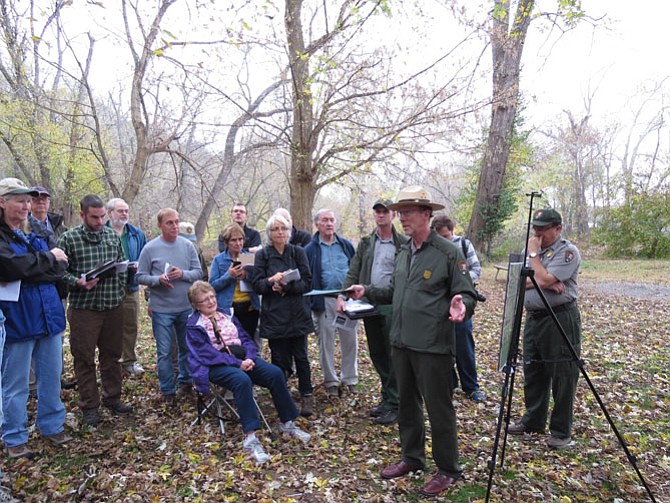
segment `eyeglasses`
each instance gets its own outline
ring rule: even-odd
[[[200,300],[195,302],[198,305],[200,305],[215,302],[216,300],[216,296],[214,295],[210,295]]]
[[[284,227],[274,227],[270,229],[272,233],[273,232],[288,232],[288,228]]]

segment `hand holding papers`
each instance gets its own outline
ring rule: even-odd
[[[345,306],[344,313],[351,319],[356,319],[368,317],[373,316],[378,316],[379,314],[374,305],[363,301],[350,299],[346,301]]]

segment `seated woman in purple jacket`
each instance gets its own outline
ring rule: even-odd
[[[196,281],[188,290],[189,300],[195,310],[187,322],[187,343],[189,350],[189,365],[196,390],[205,395],[210,396],[209,382],[225,387],[232,392],[245,436],[243,443],[243,450],[258,463],[263,463],[270,459],[254,432],[261,427],[254,401],[252,386],[256,384],[269,389],[281,422],[278,431],[307,443],[311,436],[297,427],[293,421],[298,415],[298,411],[289,393],[283,372],[276,366],[266,362],[257,356],[256,346],[237,320],[218,309],[215,291],[211,285],[203,281]]]

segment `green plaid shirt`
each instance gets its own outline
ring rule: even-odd
[[[114,230],[106,226],[99,232],[94,232],[80,225],[62,234],[58,240],[58,247],[64,250],[68,257],[68,267],[64,277],[70,288],[68,300],[69,305],[74,308],[98,311],[110,310],[119,306],[122,302],[125,296],[126,273],[118,274],[101,280],[95,287],[88,291],[76,285],[76,281],[84,274],[98,265],[110,260],[123,261],[124,257],[121,241]]]

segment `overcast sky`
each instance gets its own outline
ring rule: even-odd
[[[635,2],[624,0],[583,0],[583,9],[593,17],[607,16],[594,27],[583,21],[578,28],[568,33],[555,43],[555,37],[547,42],[546,35],[534,31],[530,34],[523,58],[522,86],[532,106],[534,122],[557,115],[566,108],[577,112],[581,110],[584,96],[594,94],[594,115],[600,119],[604,117],[620,117],[633,103],[641,85],[661,81],[670,76],[670,63],[664,53],[670,45],[670,32],[667,21],[670,17],[670,3],[663,0],[650,0]]]

